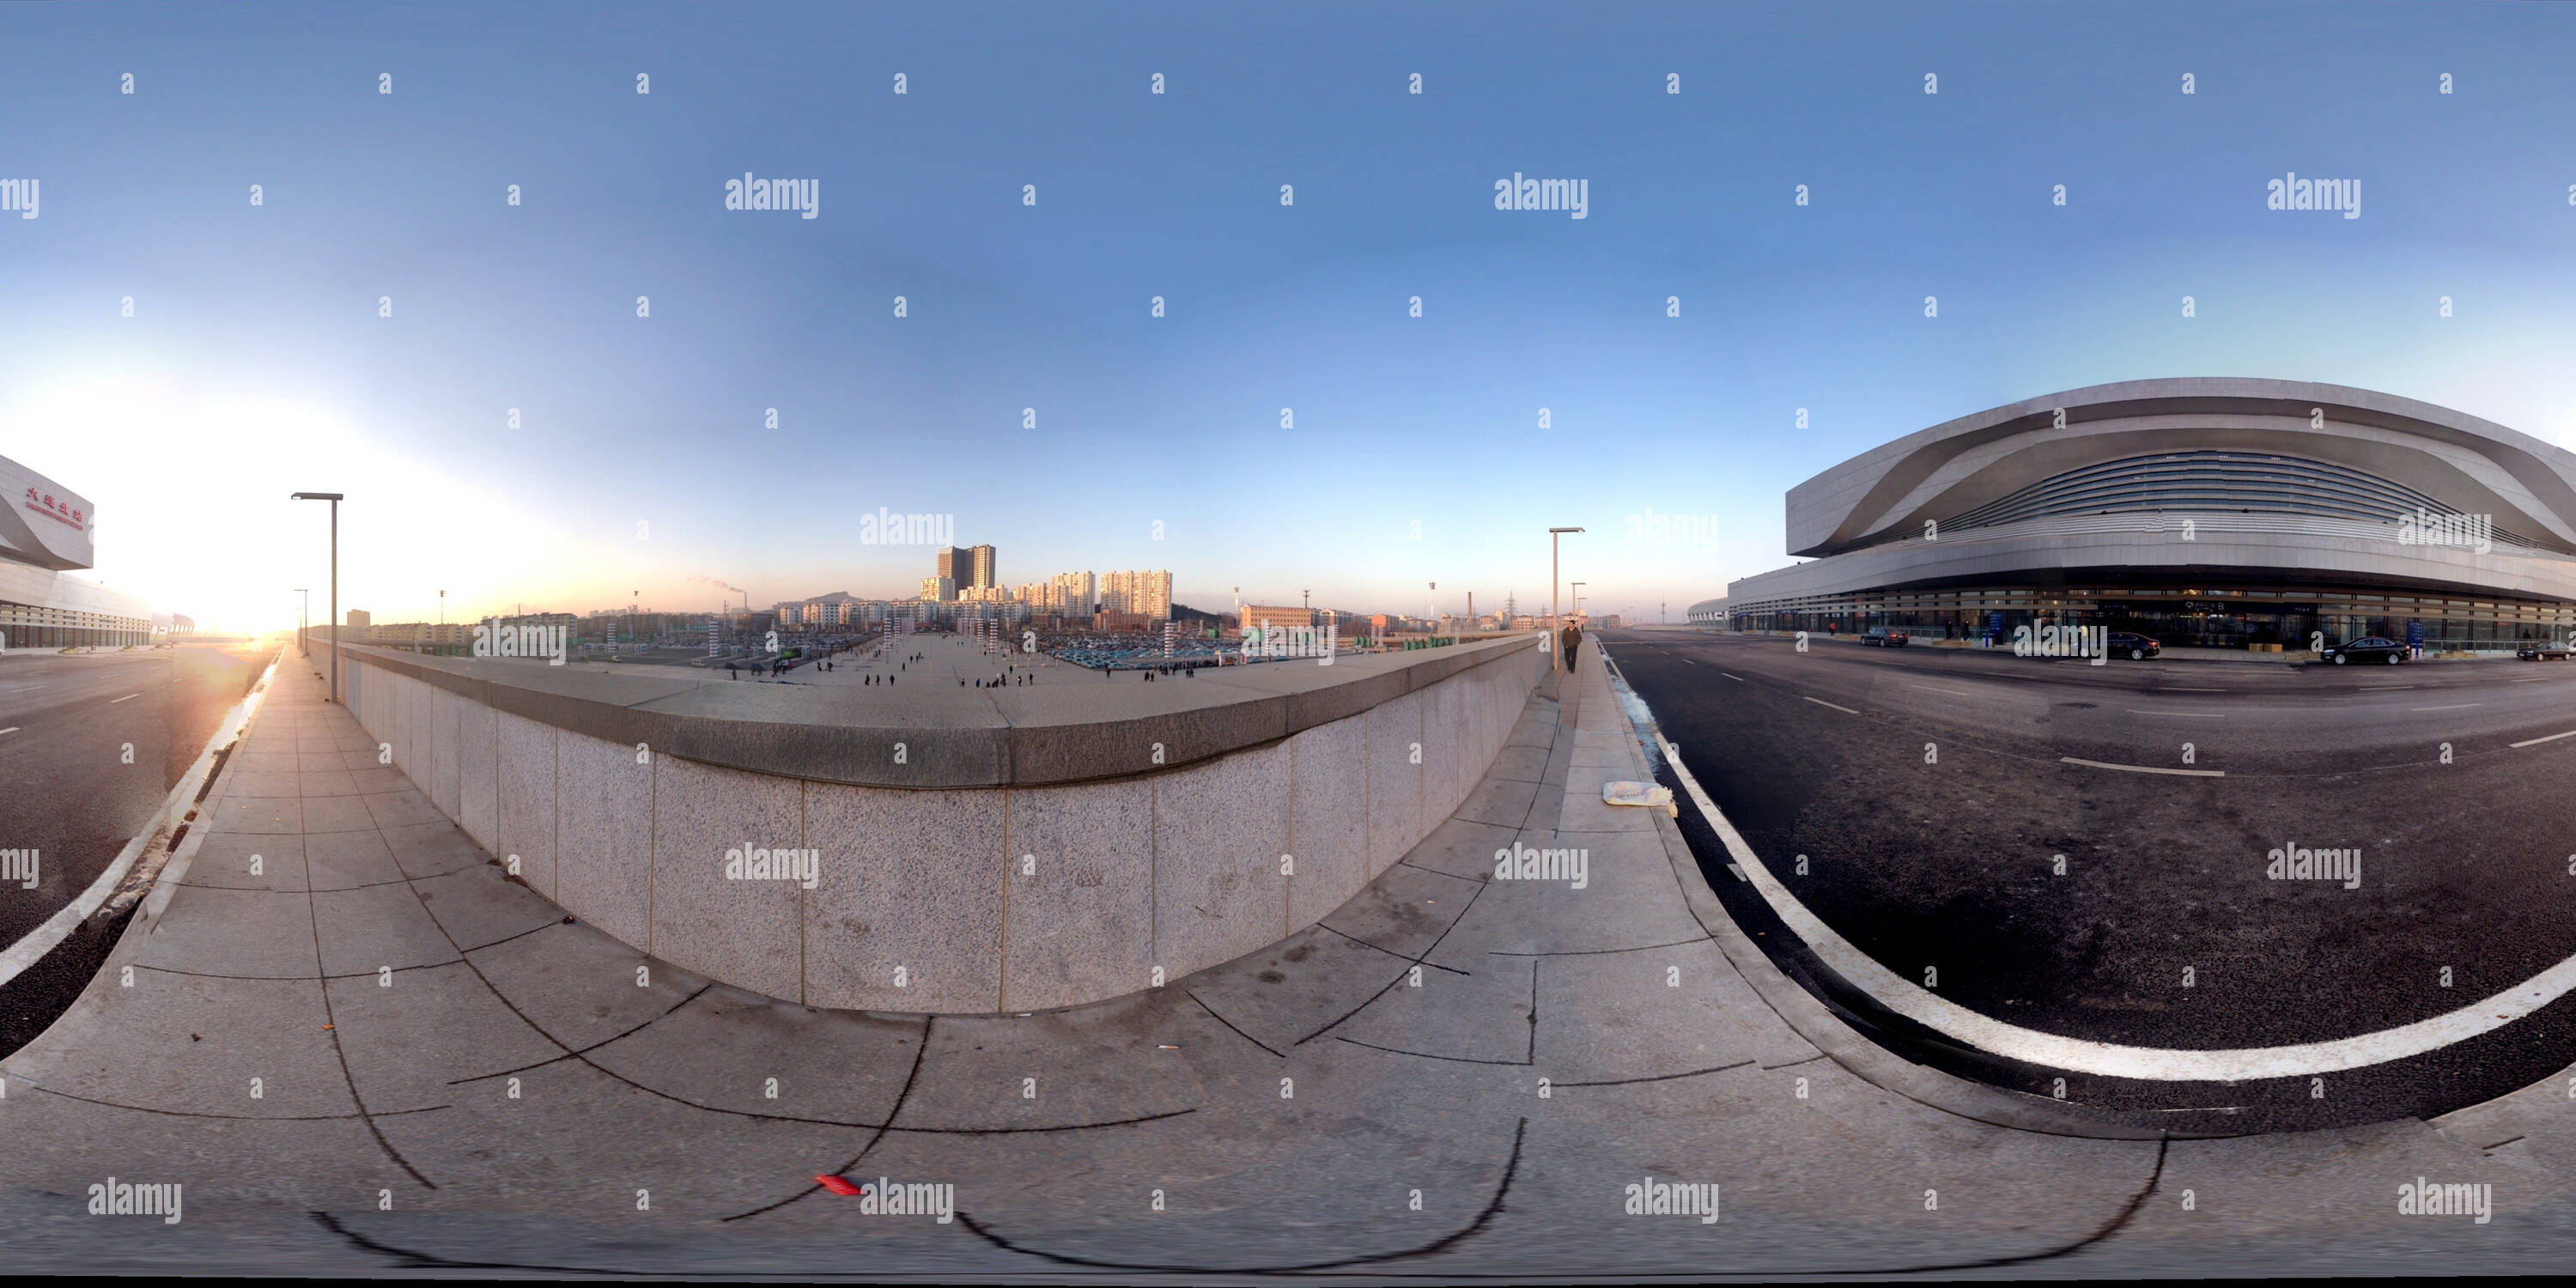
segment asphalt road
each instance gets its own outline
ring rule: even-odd
[[[0,657],[0,767],[0,850],[36,850],[37,881],[32,890],[15,880],[0,883],[0,947],[14,943],[82,893],[133,837],[150,825],[154,814],[233,705],[255,679],[267,655],[249,646],[182,646],[172,649],[76,654],[26,651]],[[47,962],[0,991],[0,1051],[13,1049],[69,1001],[58,982],[75,992],[89,971]],[[78,955],[79,944],[67,943],[56,955]]]
[[[2041,1032],[2132,1046],[2189,1050],[2280,1046],[2355,1037],[2442,1015],[2505,991],[2576,953],[2576,736],[2576,684],[2576,665],[2511,661],[2343,667],[2116,659],[2104,666],[1927,647],[1885,650],[1818,638],[1801,654],[1789,638],[1611,632],[1610,652],[1691,771],[1773,874],[1834,931],[1891,971],[1979,1014]],[[2563,999],[2481,1037],[2313,1084],[2305,1077],[2256,1086],[2070,1078],[2077,1098],[2154,1108],[2267,1106],[2301,1123],[2441,1111],[2547,1077],[2576,1057],[2576,1005]],[[2050,1085],[2052,1071],[1956,1050],[1918,1031],[1914,1054],[2024,1090]],[[2268,877],[2269,851],[2291,847],[2360,851],[2359,881]],[[1685,827],[1729,909],[1772,926],[1751,886],[1727,878],[1711,832]],[[1796,937],[1773,932],[1764,944],[1794,959]]]

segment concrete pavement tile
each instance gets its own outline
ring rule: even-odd
[[[1542,746],[1506,745],[1495,754],[1486,774],[1486,780],[1505,780],[1537,782],[1543,774],[1546,763],[1546,748]]]
[[[412,786],[408,778],[401,770],[388,766],[379,766],[370,757],[364,767],[354,766],[347,771],[349,782],[356,793],[363,795],[390,792]]]
[[[307,796],[302,803],[304,832],[309,835],[355,831],[376,832],[378,825],[365,802],[368,798],[351,795]]]
[[[1489,958],[1470,975],[1425,968],[1420,986],[1395,987],[1335,1030],[1330,1036],[1423,1058],[1500,1065],[1524,1065],[1530,1061],[1531,1041],[1530,1011],[1534,976],[1531,959]]]
[[[333,1019],[351,1079],[372,1112],[450,1104],[463,1097],[507,1092],[499,1083],[455,1085],[455,1081],[547,1060],[562,1052],[513,1012],[462,962],[444,966],[396,972],[389,987],[374,976],[328,980]]]
[[[387,964],[397,969],[456,961],[457,951],[423,907],[412,886],[408,883],[316,892],[311,896],[325,974],[338,975],[374,972]]]
[[[447,1202],[466,1189],[453,1178],[471,1177],[471,1200],[477,1208],[537,1212],[590,1225],[631,1228],[636,1238],[732,1216],[810,1186],[817,1170],[856,1155],[873,1131],[722,1113],[651,1094],[579,1061],[564,1061],[521,1074],[521,1099],[507,1099],[504,1080],[493,1080],[441,1113],[382,1118],[377,1124],[394,1146],[432,1177],[441,1177]],[[638,1190],[649,1191],[650,1210],[638,1211]]]
[[[1479,882],[1489,879],[1494,869],[1493,851],[1513,844],[1521,832],[1516,828],[1478,822],[1460,816],[1446,820],[1404,857],[1404,863]]]
[[[365,794],[356,798],[370,814],[376,826],[387,829],[424,823],[448,821],[426,795],[413,787],[389,792]]]
[[[295,835],[301,832],[301,801],[294,797],[257,798],[228,795],[213,804],[214,819],[208,830],[214,833],[228,832]]]
[[[1321,923],[1327,928],[1403,957],[1419,957],[1445,934],[1478,891],[1478,882],[1404,863],[1396,865]]]
[[[1539,784],[1533,781],[1488,778],[1477,785],[1457,812],[1456,816],[1470,821],[1517,829],[1528,826]]]
[[[477,949],[471,957],[484,976],[518,1013],[552,1039],[576,1049],[606,1040],[665,1014],[710,981],[667,963],[658,962],[586,925],[560,923],[535,933]]]
[[[352,796],[359,794],[359,790],[350,771],[322,771],[299,775],[300,794],[306,797],[329,797]]]
[[[245,749],[237,752],[228,759],[228,769],[237,773],[297,773],[300,768],[297,757],[290,753],[277,753]]]
[[[384,828],[381,834],[396,863],[405,875],[414,879],[426,878],[482,864],[489,856],[449,822],[437,821]]]
[[[300,774],[289,772],[244,772],[232,776],[225,786],[226,798],[279,798],[298,797],[302,795]]]
[[[268,1118],[355,1113],[324,1016],[319,981],[210,978],[137,969],[134,986],[113,991],[112,1024],[90,1032],[77,1051],[24,1052],[7,1062],[10,1072],[58,1093],[161,1112]]]
[[[468,949],[486,945],[560,921],[562,911],[521,884],[506,881],[499,866],[487,863],[440,876],[416,879],[412,884],[422,897],[422,904],[460,947]]]
[[[208,974],[271,978],[309,978],[317,973],[312,916],[307,895],[300,892],[187,885],[175,890],[162,915],[134,947],[136,963]]]
[[[301,838],[311,889],[337,890],[399,882],[405,879],[381,833],[371,830],[327,833]]]
[[[1251,1039],[1281,1053],[1342,1019],[1394,984],[1399,985],[1408,968],[1400,958],[1317,927],[1303,931],[1276,945],[1184,980],[1188,992]]]
[[[780,1115],[853,1123],[883,1123],[909,1080],[918,1096],[924,1084],[911,1076],[924,1026],[915,1018],[816,1009],[719,986],[638,1031],[589,1053],[601,1067],[689,1102],[756,1115]]]
[[[182,884],[232,889],[301,892],[306,888],[305,837],[247,833],[208,833],[186,870]],[[252,872],[254,855],[260,871]]]
[[[80,1213],[86,1186],[109,1178],[179,1183],[183,1187],[182,1222],[174,1227],[150,1218],[127,1218],[115,1223],[120,1244],[144,1232],[219,1231],[248,1214],[373,1206],[377,1189],[391,1187],[406,1201],[425,1193],[385,1156],[361,1119],[210,1118],[116,1109],[32,1093],[20,1104],[13,1095],[10,1132],[0,1134],[0,1168],[14,1184],[52,1192],[63,1211]],[[241,1247],[227,1240],[163,1261],[162,1266],[211,1266]],[[293,1260],[290,1236],[267,1240],[259,1261],[270,1266]],[[81,1255],[82,1264],[97,1264],[98,1219],[78,1214],[83,1240],[93,1245]],[[13,1240],[37,1233],[29,1223],[12,1222]]]
[[[1172,1063],[1159,1058],[1164,1026],[1133,1023],[1094,1024],[1087,1016],[1061,1014],[1020,1020],[1010,1017],[939,1017],[918,1079],[897,1122],[915,1129],[944,1128],[971,1131],[1060,1127],[1131,1119],[1197,1108],[1196,1083],[1165,1076]]]
[[[1781,1066],[1819,1054],[1812,1045],[1780,1025],[1755,1027],[1739,1022],[1727,1004],[1741,1000],[1723,986],[1742,982],[1713,942],[1703,939],[1671,946],[1616,953],[1553,956],[1541,959],[1540,1048],[1559,1079],[1608,1079],[1658,1077],[1749,1060],[1764,1066]]]

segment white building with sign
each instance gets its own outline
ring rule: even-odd
[[[96,517],[93,505],[85,498],[7,458],[0,460],[0,585],[0,633],[9,649],[78,645],[111,646],[152,642],[151,607],[143,600],[67,574],[93,566]]]

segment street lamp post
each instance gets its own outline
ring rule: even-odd
[[[1551,537],[1551,605],[1549,635],[1551,670],[1561,669],[1563,661],[1558,655],[1560,634],[1558,607],[1559,542],[1562,534],[1584,532],[1583,527],[1553,527],[1549,529]]]
[[[332,657],[331,686],[331,702],[336,705],[340,703],[339,675],[340,665],[338,645],[339,611],[337,606],[337,506],[345,495],[340,493],[298,492],[291,495],[292,500],[324,500],[330,503],[331,527],[330,550],[330,638]]]
[[[300,650],[303,655],[309,657],[309,588],[295,588],[304,597],[299,622],[299,640]]]

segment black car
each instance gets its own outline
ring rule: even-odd
[[[2161,643],[2155,639],[2134,633],[2113,632],[2108,636],[2107,649],[2108,656],[2125,656],[2133,660],[2144,660],[2161,656]]]
[[[2411,652],[2406,645],[2384,637],[2366,637],[2344,644],[2326,646],[2321,656],[2335,664],[2382,662],[2390,665],[2411,661]]]
[[[2527,643],[2516,651],[2518,660],[2568,660],[2571,655],[2570,645],[2562,641]]]
[[[1883,627],[1871,627],[1861,637],[1863,643],[1874,646],[1887,647],[1901,647],[1907,645],[1909,637],[1905,632]]]

